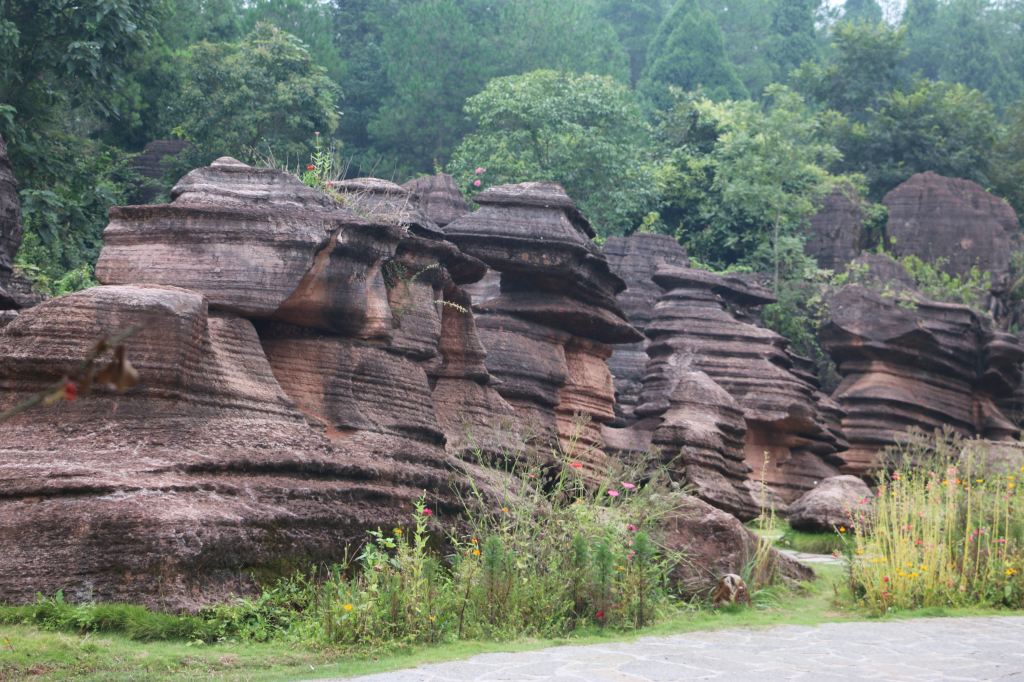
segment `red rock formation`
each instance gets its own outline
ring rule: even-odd
[[[103,335],[139,324],[141,330],[128,341],[129,356],[142,378],[142,385],[125,396],[103,392],[53,407],[44,417],[29,411],[3,424],[0,445],[0,539],[5,549],[0,560],[0,599],[23,602],[60,589],[75,600],[132,600],[166,608],[188,608],[252,588],[249,571],[296,559],[331,560],[347,542],[358,541],[366,527],[402,522],[410,502],[424,489],[446,491],[449,471],[437,457],[396,457],[382,447],[336,447],[309,424],[275,379],[252,323],[228,313],[210,313],[201,294],[173,288],[111,286],[96,288],[55,299],[23,313],[0,333],[0,407],[6,407],[60,377]]]
[[[0,554],[0,600],[22,601],[63,588],[74,599],[133,600],[169,608],[189,608],[253,588],[249,573],[288,562],[336,560],[371,527],[407,521],[412,501],[426,490],[433,506],[458,508],[452,491],[471,477],[484,490],[494,476],[454,457],[476,454],[465,434],[466,423],[480,431],[513,413],[494,389],[462,283],[474,282],[486,272],[483,263],[459,251],[435,228],[404,222],[418,210],[375,212],[362,203],[382,194],[388,202],[407,191],[372,179],[340,188],[352,211],[282,173],[251,168],[223,158],[212,166],[191,172],[177,185],[171,205],[114,208],[99,269],[103,282],[121,282],[62,297],[20,316],[0,332],[0,410],[56,380],[86,353],[95,338],[138,324],[143,328],[127,345],[143,385],[125,396],[103,393],[53,407],[45,420],[30,412],[4,423],[0,449],[0,541],[11,551]]]
[[[796,366],[786,349],[787,343],[779,334],[740,319],[749,316],[743,309],[772,301],[770,293],[737,277],[717,275],[699,270],[665,267],[653,277],[666,291],[654,308],[654,315],[645,332],[651,341],[645,391],[658,389],[658,372],[671,376],[675,370],[664,366],[672,363],[677,368],[703,372],[735,399],[742,410],[746,424],[745,459],[754,480],[763,479],[787,503],[825,477],[836,474],[835,466],[843,461],[835,454],[846,446],[829,425],[829,420],[819,407],[816,388]]]
[[[819,267],[840,271],[860,253],[864,217],[861,205],[861,201],[852,187],[837,187],[826,197],[820,210],[811,220],[805,251],[818,261]]]
[[[606,363],[612,344],[638,342],[643,337],[626,322],[614,296],[624,287],[592,240],[594,231],[561,187],[553,183],[525,183],[491,188],[473,198],[482,208],[454,220],[444,229],[448,238],[501,274],[499,295],[476,305],[479,335],[487,352],[487,369],[500,380],[498,391],[514,407],[519,420],[536,441],[545,444],[556,438],[572,458],[582,462],[593,479],[604,475],[611,464],[604,452],[600,425],[614,419],[613,383]]]
[[[416,197],[416,202],[420,210],[431,220],[442,228],[470,211],[451,175],[442,173],[436,175],[419,177],[404,184],[403,187],[413,193]]]
[[[928,262],[941,258],[946,260],[945,270],[954,274],[965,274],[973,265],[992,274],[994,291],[1004,291],[1008,284],[1010,254],[1018,243],[1019,224],[1013,209],[1003,200],[985,191],[982,187],[971,181],[944,177],[930,172],[915,175],[888,193],[883,200],[889,211],[887,234],[894,253],[900,256],[915,255]]]
[[[652,279],[659,267],[669,265],[688,266],[686,253],[676,240],[666,235],[637,233],[627,238],[611,237],[606,241],[603,250],[613,272],[626,282],[626,288],[617,298],[627,318],[634,327],[643,333],[650,321],[655,303],[662,293],[661,289]],[[609,361],[615,384],[616,402],[615,408],[621,424],[631,419],[637,402],[648,358],[646,351],[649,342],[646,338],[635,344],[616,346]]]
[[[1018,429],[997,406],[998,401],[1011,398],[1020,380],[1020,365],[1024,357],[1024,349],[1016,338],[1008,334],[992,332],[991,321],[962,305],[931,301],[905,285],[895,293],[863,284],[849,284],[837,292],[830,301],[830,316],[822,332],[822,343],[836,362],[843,379],[833,396],[846,413],[842,425],[851,445],[844,470],[861,476],[877,465],[877,453],[913,427],[928,431],[948,427],[961,434],[999,440],[1017,437]]]

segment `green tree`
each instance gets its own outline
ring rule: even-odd
[[[772,20],[773,0],[729,0],[712,4],[722,32],[727,56],[735,68],[737,74],[750,94],[759,98],[769,84],[780,80],[780,70],[778,64],[774,63],[768,53],[768,45],[772,39]]]
[[[295,37],[269,24],[261,24],[239,43],[199,43],[190,48],[184,62],[184,74],[181,91],[175,95],[173,115],[179,123],[174,130],[179,136],[192,142],[207,159],[222,155],[230,155],[249,160],[270,148],[278,158],[295,160],[306,156],[314,131],[322,131],[325,137],[334,132],[339,118],[336,106],[339,90],[329,79],[324,68],[315,64],[305,45]]]
[[[843,21],[863,22],[877,24],[883,20],[883,13],[881,7],[876,0],[845,0],[843,7]]]
[[[664,154],[658,170],[659,187],[663,201],[662,217],[698,260],[717,268],[739,265],[774,273],[776,283],[806,266],[803,254],[804,229],[822,197],[837,181],[826,169],[840,156],[834,146],[823,138],[821,124],[797,94],[781,85],[769,87],[767,109],[751,101],[715,103],[707,99],[676,93],[677,103],[663,118],[658,131]]]
[[[820,5],[820,0],[777,0],[772,15],[771,31],[772,39],[767,46],[770,59],[776,64],[783,81],[788,81],[792,71],[806,61],[815,59],[818,54],[818,45],[815,27],[815,13]]]
[[[685,90],[701,89],[712,99],[745,98],[748,94],[726,54],[721,31],[714,15],[706,10],[695,0],[678,0],[659,28],[648,52],[647,67],[638,87],[657,109],[664,109],[672,104],[668,86],[676,86]]]
[[[1024,99],[1010,110],[1009,119],[997,143],[990,172],[996,191],[1013,205],[1020,218],[1024,222]]]
[[[333,40],[334,18],[330,6],[318,0],[251,0],[247,5],[244,16],[247,29],[251,31],[258,23],[269,23],[298,38],[306,45],[314,62],[325,68],[329,77],[339,84],[345,73],[345,65],[340,51]]]
[[[666,0],[600,0],[600,15],[610,23],[618,34],[619,40],[629,56],[630,68],[630,83],[636,85],[646,65],[648,47],[653,39],[666,12]]]
[[[457,146],[449,170],[471,191],[471,181],[483,178],[488,185],[537,180],[553,180],[562,184],[602,235],[621,234],[631,229],[654,204],[654,183],[643,163],[650,135],[641,108],[626,85],[606,76],[572,74],[540,69],[526,74],[493,79],[482,92],[466,100],[466,112],[477,127]],[[480,166],[487,170],[481,177],[474,172]]]

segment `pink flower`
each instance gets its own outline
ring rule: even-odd
[[[622,487],[627,490],[633,490],[637,487],[633,484],[628,482],[621,482]]]
[[[428,507],[424,507],[424,508],[422,512],[423,515],[428,517],[433,515],[433,511]]]
[[[475,170],[475,174],[479,175],[485,173],[486,169],[482,167],[477,167]]]
[[[620,494],[618,490],[613,489],[609,489],[607,492],[608,495],[612,497],[618,497]]]
[[[483,184],[482,183],[480,179],[476,179],[473,183],[473,186],[475,187],[479,187]]]
[[[569,463],[569,466],[575,469],[579,469],[583,468],[583,464],[581,462],[577,461],[573,461]]]
[[[638,531],[638,527],[634,524],[631,523],[627,525],[627,530],[631,532],[636,532]]]

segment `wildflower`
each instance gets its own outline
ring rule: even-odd
[[[396,536],[400,536],[404,533],[403,532],[400,528],[394,528],[392,533]]]
[[[351,612],[354,608],[352,604],[351,603],[347,603],[342,606],[343,610],[347,612]]]
[[[636,489],[636,485],[628,482],[621,482],[621,486],[625,489],[628,490],[632,490]]]
[[[428,507],[424,507],[422,513],[425,516],[429,517],[433,515],[433,511]]]
[[[616,565],[618,566],[615,566],[615,570],[620,572],[624,572],[626,570],[624,566],[620,565]]]
[[[599,620],[603,620],[605,617],[605,613],[603,610],[599,610],[595,613],[595,617]]]
[[[839,530],[839,533],[846,533],[847,531],[846,527],[843,525],[841,525],[838,530]]]
[[[627,530],[631,532],[636,532],[638,531],[638,527],[634,524],[631,523],[627,525]]]
[[[321,133],[319,131],[315,131],[314,134],[317,137],[319,137]]]
[[[472,551],[473,556],[479,557],[481,555],[481,551],[477,548]]]
[[[436,616],[432,615],[430,615],[429,617],[428,615],[428,620],[433,623],[434,622],[436,621]]]
[[[509,508],[507,507],[503,507],[502,506],[501,511],[504,514],[508,514],[509,512]]]
[[[65,382],[63,389],[63,398],[68,401],[73,401],[77,398],[78,390],[77,384],[69,380]]]
[[[581,469],[583,466],[583,464],[577,461],[573,461],[569,463],[569,466],[575,469]]]
[[[306,169],[307,171],[311,171],[315,170],[315,165],[313,164],[307,164]]]
[[[607,494],[611,497],[618,497],[620,494],[618,490],[612,489],[608,489]]]
[[[473,537],[472,539],[471,537],[471,543],[475,545],[479,543],[478,542],[477,538]]]
[[[890,581],[890,577],[888,576],[883,576],[883,582],[885,583],[889,583]]]
[[[479,187],[483,184],[482,183],[480,179],[476,179],[475,181],[474,179],[473,186],[475,187]]]
[[[486,169],[482,167],[477,167],[475,170],[475,174],[480,175],[486,172]]]
[[[1007,577],[1011,577],[1017,573],[1017,569],[1010,567],[1005,570],[1005,574]]]

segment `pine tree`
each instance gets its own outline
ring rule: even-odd
[[[843,20],[872,23],[877,23],[883,21],[883,13],[881,7],[876,0],[845,0],[843,7]]]
[[[772,40],[769,46],[769,55],[779,68],[782,81],[787,81],[791,72],[804,62],[815,58],[819,54],[814,22],[815,12],[820,4],[820,0],[778,0],[772,16]]]
[[[748,94],[726,54],[722,34],[714,15],[706,10],[695,0],[679,0],[660,26],[648,53],[647,66],[639,88],[656,108],[665,109],[672,103],[667,87],[676,86],[688,91],[702,89],[706,95],[714,99],[746,98]]]

